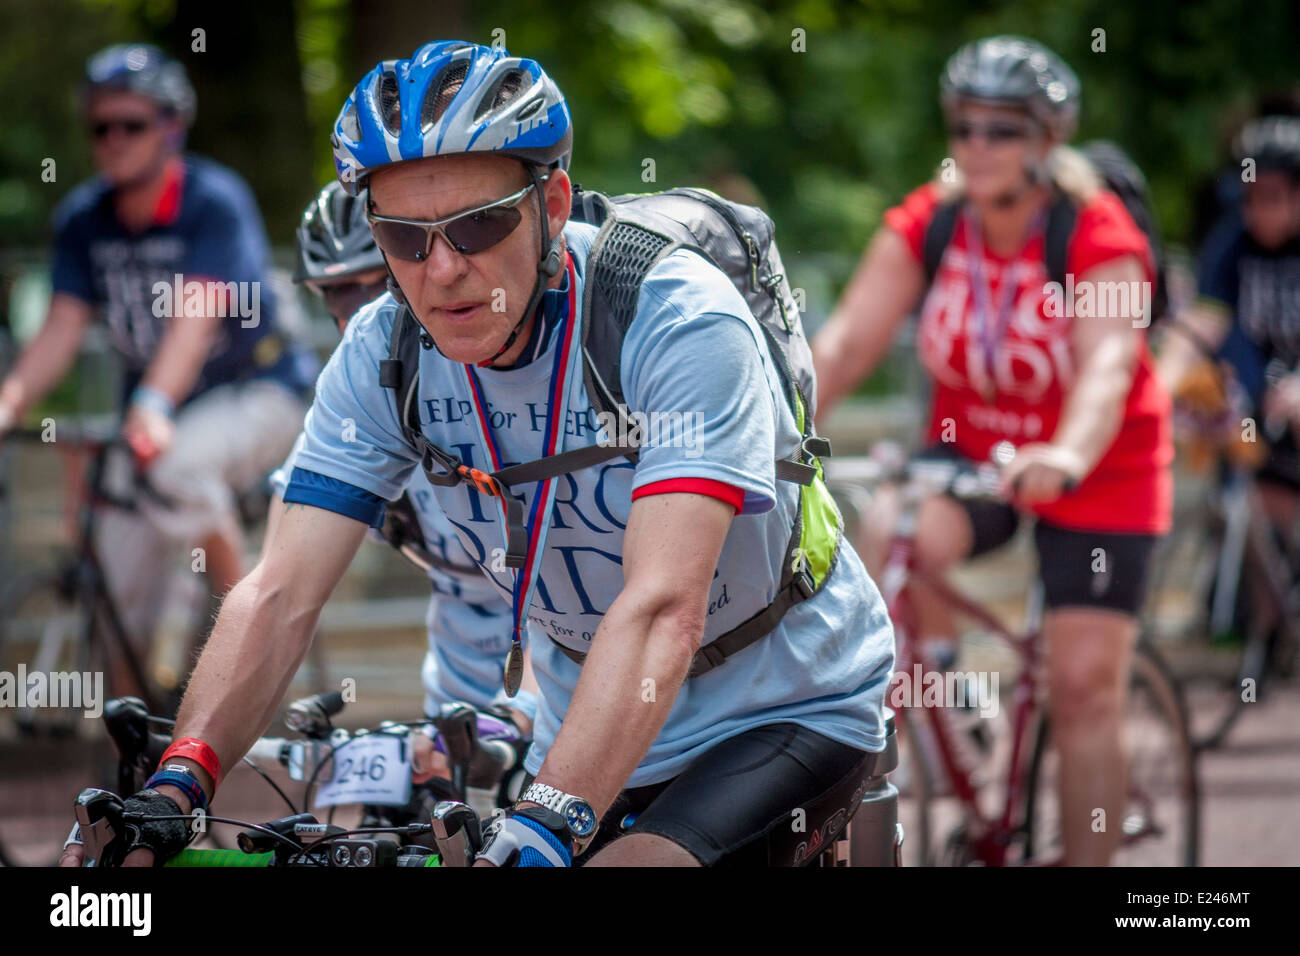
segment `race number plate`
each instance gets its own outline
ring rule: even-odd
[[[410,754],[405,735],[374,733],[353,738],[334,752],[333,759],[333,776],[321,787],[315,803],[318,807],[358,803],[396,806],[405,805],[411,798],[411,779]]]

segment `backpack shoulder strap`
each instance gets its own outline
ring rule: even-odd
[[[404,437],[419,450],[423,436],[419,426],[417,405],[420,338],[422,332],[408,307],[402,304],[394,318],[390,337],[388,357],[380,362],[379,373],[380,386],[393,390],[397,413]]]
[[[1057,192],[1048,210],[1045,226],[1044,247],[1045,263],[1049,278],[1064,288],[1068,263],[1069,244],[1072,238],[1077,221],[1078,209],[1074,201],[1063,193]]]
[[[582,312],[583,318],[582,340],[585,386],[599,415],[611,416],[621,424],[627,414],[621,382],[620,369],[622,344],[635,316],[638,297],[643,280],[661,259],[688,243],[680,236],[672,235],[671,223],[651,224],[645,215],[632,216],[604,196],[596,196],[607,212],[587,259]],[[635,451],[627,457],[635,461]],[[628,429],[622,427],[621,434],[628,434]]]
[[[427,439],[423,432],[418,416],[419,354],[421,348],[432,348],[432,343],[407,306],[403,305],[395,316],[390,336],[388,357],[379,363],[379,379],[381,386],[392,390],[399,423],[404,437],[420,456],[421,466],[430,483],[441,486],[452,486],[479,478],[490,477],[467,467],[454,455]]]
[[[927,289],[933,282],[945,251],[953,236],[961,205],[959,200],[951,200],[938,205],[926,228],[923,240],[923,261]]]

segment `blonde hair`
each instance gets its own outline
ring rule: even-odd
[[[1088,159],[1080,151],[1062,144],[1052,147],[1046,158],[1049,180],[1055,187],[1080,205],[1087,205],[1103,187],[1101,177]],[[942,202],[960,198],[964,192],[964,178],[960,170],[954,166],[951,170],[940,169],[934,181]]]

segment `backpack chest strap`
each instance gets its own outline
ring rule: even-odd
[[[506,567],[521,568],[526,562],[527,540],[523,503],[508,490],[513,486],[533,483],[581,470],[634,451],[621,445],[595,445],[571,450],[533,461],[509,466],[494,472],[487,472],[466,465],[456,456],[427,440],[422,433],[415,433],[415,442],[426,478],[432,484],[443,487],[467,484],[480,494],[500,499],[504,503],[507,519],[507,544],[505,560]]]

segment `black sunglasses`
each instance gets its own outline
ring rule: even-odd
[[[980,124],[967,121],[959,121],[948,126],[949,136],[956,141],[965,141],[981,134],[990,144],[998,144],[1028,138],[1030,131],[1027,124],[1002,122]]]
[[[423,261],[430,254],[435,236],[441,236],[453,250],[464,255],[473,255],[496,245],[512,233],[522,220],[522,215],[517,206],[534,187],[531,183],[519,191],[502,199],[439,221],[410,220],[367,213],[373,236],[381,249],[390,256],[403,261]]]
[[[128,119],[106,120],[93,123],[90,127],[91,136],[96,140],[102,140],[115,130],[121,131],[129,136],[138,136],[150,128],[153,124],[148,119]]]

